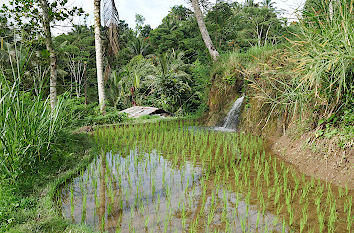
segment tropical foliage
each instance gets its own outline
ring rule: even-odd
[[[67,145],[76,142],[75,148],[84,143],[72,139],[79,132],[93,130],[93,126],[118,123],[129,120],[120,111],[135,105],[158,107],[177,116],[207,116],[206,112],[217,100],[211,98],[213,91],[223,96],[227,91],[239,94],[243,92],[259,101],[261,108],[262,123],[267,124],[271,119],[293,124],[315,132],[316,137],[339,135],[341,148],[348,148],[353,145],[354,66],[353,61],[354,27],[353,0],[307,0],[298,20],[290,23],[282,17],[272,0],[256,1],[248,0],[241,4],[235,1],[192,1],[199,4],[203,13],[198,21],[191,7],[181,5],[172,7],[159,26],[154,28],[146,24],[144,16],[137,14],[135,27],[131,28],[124,20],[120,20],[113,0],[106,0],[102,10],[103,25],[97,20],[96,29],[88,24],[75,25],[67,32],[52,37],[49,30],[54,23],[84,16],[82,8],[67,7],[68,1],[11,0],[0,8],[0,232],[5,231],[33,213],[20,217],[15,217],[15,213],[40,204],[30,196],[34,195],[33,187],[41,186],[42,192],[45,175],[51,182],[56,175],[74,165],[68,162],[76,152],[69,153]],[[204,21],[214,49],[220,56],[215,63],[210,55],[199,30],[200,19]],[[98,86],[96,67],[102,62],[101,88],[105,93],[106,99],[98,106]],[[97,63],[95,51],[98,47],[95,43],[95,32],[102,41],[102,59]],[[58,102],[52,109],[49,96],[55,86],[58,93]],[[57,74],[56,84],[51,83],[51,74]],[[229,149],[218,144],[219,152]],[[129,140],[133,140],[125,130],[121,130]],[[334,207],[331,211],[334,222],[336,216]],[[41,3],[47,3],[47,10],[43,10]],[[42,180],[41,184],[36,185],[36,179]],[[106,106],[104,111],[99,111],[102,105]],[[344,210],[350,217],[350,210]]]

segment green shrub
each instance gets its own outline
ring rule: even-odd
[[[68,101],[68,114],[71,119],[71,128],[75,128],[86,125],[112,124],[121,122],[127,118],[126,114],[121,113],[114,107],[106,106],[106,114],[103,116],[101,112],[97,102],[88,104],[85,105],[84,98],[74,98],[68,98],[67,103]]]
[[[63,132],[64,127],[70,122],[66,117],[66,103],[64,99],[59,98],[55,109],[52,112],[50,106],[48,99],[42,100],[41,96],[34,96],[29,92],[20,90],[20,79],[16,78],[14,83],[8,82],[4,75],[0,73],[0,172],[2,176],[14,182],[20,178],[29,171],[36,166],[36,163],[50,159],[53,146]]]
[[[298,32],[296,40],[290,40],[290,48],[283,52],[284,61],[279,63],[278,67],[271,64],[272,58],[268,61],[264,58],[260,59],[264,64],[258,65],[259,75],[252,80],[252,84],[257,90],[261,99],[268,105],[271,113],[277,113],[286,112],[289,119],[298,118],[311,129],[330,123],[337,126],[342,122],[341,116],[347,110],[352,108],[354,96],[354,52],[353,48],[354,40],[354,27],[353,0],[346,0],[332,1],[333,7],[328,7],[329,0],[319,1],[313,6],[313,11],[309,4],[303,17],[298,24]],[[277,54],[270,54],[281,62],[282,55]]]
[[[86,124],[87,124],[87,122],[86,118],[94,116],[96,116],[100,114],[98,105],[95,101],[95,103],[85,104],[85,100],[82,96],[82,98],[75,98],[77,97],[72,98],[68,96],[66,96],[68,104],[68,109],[67,113],[71,119],[71,127],[74,128],[82,126]]]
[[[93,125],[112,124],[121,122],[127,119],[127,115],[125,113],[121,113],[116,110],[114,111],[107,111],[105,115],[100,114],[96,115],[87,116],[84,120],[86,124]]]

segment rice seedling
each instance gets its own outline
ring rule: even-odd
[[[84,223],[86,219],[86,214],[87,198],[87,193],[88,192],[84,191],[82,201],[82,211],[81,218],[81,222]]]
[[[106,222],[105,216],[103,216],[99,219],[101,220],[100,223],[101,221],[100,227],[101,231],[104,231],[105,230],[105,226]]]
[[[120,227],[116,227],[116,229],[115,233],[121,233],[122,231]]]
[[[242,231],[242,232],[246,232],[246,226],[247,224],[246,223],[247,219],[246,218],[242,218],[241,220],[240,218],[240,224]]]
[[[335,223],[337,219],[336,206],[336,202],[334,199],[331,203],[330,208],[330,213],[328,221],[328,231],[331,232],[335,232]]]
[[[307,196],[310,189],[311,185],[310,183],[306,183],[305,185],[306,186],[302,188],[301,196],[300,197],[300,205]]]
[[[347,214],[346,217],[347,225],[346,229],[350,232],[353,219],[351,214],[352,204],[352,196],[348,196],[344,204],[344,212],[348,213]]]
[[[144,222],[145,230],[148,230],[149,220],[150,216],[148,214],[145,218]]]
[[[320,209],[317,214],[318,218],[319,228],[319,232],[323,232],[325,225],[325,218],[324,211],[323,213]]]
[[[281,190],[281,186],[278,186],[277,190],[276,188],[276,193],[274,199],[274,205],[278,204],[279,198],[280,200]]]
[[[72,219],[74,219],[74,211],[75,207],[74,198],[74,188],[71,184],[70,189],[70,205],[71,209],[70,207],[71,215]]]
[[[307,203],[303,206],[302,213],[302,217],[300,221],[300,232],[303,232],[304,229],[308,219],[308,215],[307,210],[308,206],[308,202],[305,202]]]
[[[282,223],[282,231],[280,232],[285,233],[286,231],[286,224],[285,219],[283,216]]]

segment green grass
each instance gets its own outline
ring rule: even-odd
[[[37,164],[51,159],[51,154],[55,148],[57,142],[63,134],[63,127],[67,124],[68,120],[65,115],[65,101],[60,98],[54,111],[51,111],[48,100],[42,100],[41,96],[31,96],[30,92],[25,92],[21,90],[19,78],[15,83],[10,84],[0,72],[0,130],[0,164],[1,162],[0,172],[3,178],[14,184],[20,179],[23,179]]]
[[[297,33],[295,39],[289,40],[290,45],[284,51],[273,49],[272,54],[255,54],[254,59],[249,66],[255,65],[254,70],[258,71],[258,76],[252,77],[253,72],[248,69],[243,69],[243,75],[246,79],[251,81],[251,86],[258,92],[257,96],[263,100],[265,104],[269,104],[270,113],[274,113],[273,117],[282,112],[287,112],[289,118],[304,119],[309,121],[308,125],[320,126],[330,123],[336,126],[345,121],[340,116],[352,109],[353,101],[353,77],[354,68],[353,64],[354,52],[353,48],[354,40],[354,27],[353,0],[340,0],[333,3],[333,15],[331,19],[329,9],[324,5],[312,12],[311,16],[299,20]],[[235,65],[243,58],[236,56]]]
[[[64,142],[67,146],[65,152],[61,151],[55,159],[38,167],[42,173],[33,176],[28,183],[26,192],[14,192],[10,186],[0,186],[6,190],[12,190],[4,193],[2,189],[0,195],[4,195],[1,202],[1,224],[0,231],[19,232],[63,232],[68,229],[77,229],[73,232],[87,232],[84,230],[80,231],[80,227],[74,226],[68,221],[62,218],[56,204],[56,197],[58,188],[73,177],[77,175],[79,171],[88,165],[91,161],[93,157],[93,153],[87,151],[92,145],[86,135],[74,135]],[[81,229],[87,229],[86,226]]]
[[[0,198],[0,231],[5,231],[17,224],[24,223],[30,218],[35,217],[34,211],[39,207],[40,193],[48,181],[52,181],[58,174],[62,170],[66,170],[73,166],[72,161],[76,161],[80,160],[80,156],[74,157],[69,147],[65,148],[62,145],[71,145],[79,140],[86,141],[73,136],[69,136],[65,130],[65,126],[70,122],[66,116],[66,100],[59,98],[56,108],[52,111],[50,108],[48,99],[44,98],[40,89],[23,90],[22,76],[26,70],[27,63],[31,58],[24,53],[15,49],[15,59],[10,55],[10,60],[12,67],[12,76],[7,76],[2,70],[0,73]],[[77,146],[78,152],[83,146]]]
[[[26,89],[24,79],[27,69],[28,64],[31,59],[30,52],[16,47],[9,56],[11,66],[11,70],[0,70],[0,179],[0,186],[9,185],[17,191],[22,192],[28,189],[27,183],[31,183],[31,176],[35,176],[39,172],[38,168],[49,161],[53,161],[55,156],[55,152],[60,151],[59,145],[59,141],[64,139],[67,135],[65,129],[70,123],[70,118],[66,110],[67,102],[65,98],[59,97],[55,108],[51,110],[48,98],[43,87],[45,83],[41,83],[32,88]]]

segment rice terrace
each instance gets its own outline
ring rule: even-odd
[[[241,133],[224,133],[216,131],[190,129],[198,122],[181,120],[137,125],[125,125],[98,130],[93,136],[98,145],[100,153],[87,169],[63,188],[63,193],[57,197],[62,204],[64,216],[78,223],[83,222],[110,232],[122,231],[149,232],[182,232],[186,231],[195,232],[290,232],[289,225],[296,225],[301,233],[307,231],[311,225],[313,233],[327,229],[345,232],[352,218],[350,210],[353,193],[346,188],[333,188],[330,184],[302,175],[285,163],[265,151],[262,138]],[[321,204],[330,207],[327,209],[321,208]],[[336,211],[340,205],[344,211]]]
[[[110,232],[193,232],[252,232],[349,233],[354,231],[352,205],[354,193],[354,51],[354,0],[306,0],[292,1],[268,0],[224,1],[194,0],[173,1],[79,0],[0,0],[0,232]]]

